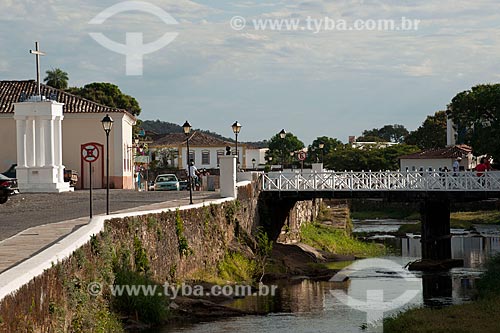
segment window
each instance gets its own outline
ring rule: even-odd
[[[210,151],[208,150],[203,150],[202,153],[202,165],[209,165],[210,163]]]
[[[224,156],[225,152],[225,150],[217,150],[217,165],[221,164],[220,163],[220,157],[223,156]]]

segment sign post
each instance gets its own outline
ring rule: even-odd
[[[90,218],[94,217],[93,216],[93,211],[92,188],[92,163],[96,161],[99,157],[99,152],[98,148],[95,144],[89,143],[83,145],[81,153],[83,161],[88,162],[89,167],[89,171],[90,193]]]
[[[297,157],[301,162],[301,172],[303,172],[303,170],[304,160],[305,160],[307,156],[306,152],[303,151],[299,151],[301,152],[298,152]]]

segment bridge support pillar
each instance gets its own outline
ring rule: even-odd
[[[435,260],[444,260],[451,259],[451,245],[450,222],[450,205],[449,198],[427,198],[421,205],[421,215],[422,225],[421,229],[422,235],[421,241],[422,247],[422,259]]]

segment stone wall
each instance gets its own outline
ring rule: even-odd
[[[281,243],[288,244],[296,243],[300,241],[300,232],[301,226],[305,223],[315,221],[318,215],[321,203],[321,199],[315,199],[308,201],[297,201],[290,210],[288,215],[285,220],[282,228],[278,237],[277,241]]]
[[[105,230],[91,239],[87,244],[77,250],[68,258],[50,268],[15,293],[3,299],[0,305],[0,332],[51,332],[55,331],[87,332],[99,329],[107,330],[105,326],[113,322],[119,322],[110,310],[111,297],[108,286],[113,284],[117,270],[124,269],[136,272],[146,272],[150,279],[158,283],[189,280],[195,278],[201,270],[217,270],[217,263],[222,260],[228,251],[235,250],[251,255],[254,245],[251,234],[257,227],[255,191],[251,185],[239,191],[248,198],[189,210],[174,211],[108,220],[105,224]],[[88,290],[95,281],[103,286],[103,293],[96,297],[89,294]]]
[[[229,251],[237,251],[253,258],[255,243],[252,234],[262,225],[271,231],[270,224],[279,230],[289,230],[284,241],[294,241],[302,223],[313,220],[317,214],[319,201],[283,202],[264,202],[258,190],[258,179],[250,184],[238,187],[238,200],[225,202],[221,204],[208,204],[204,207],[106,220],[104,230],[92,238],[69,257],[54,265],[12,294],[4,298],[0,304],[0,332],[66,332],[119,331],[120,319],[112,310],[112,299],[109,286],[113,285],[118,272],[126,270],[147,275],[153,281],[160,284],[196,279],[200,273],[217,270],[217,265]],[[100,294],[94,295],[89,292],[96,282],[102,287]],[[273,220],[272,216],[285,217]]]

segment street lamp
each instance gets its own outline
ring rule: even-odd
[[[188,121],[186,119],[186,121],[183,125],[183,129],[184,133],[186,136],[187,151],[188,179],[188,183],[190,198],[190,204],[193,204],[192,197],[192,190],[191,167],[189,159],[190,154],[189,143],[189,135],[191,131],[192,127]]]
[[[279,133],[279,135],[282,140],[282,159],[281,164],[282,162],[282,170],[284,169],[285,157],[284,155],[285,151],[285,144],[286,132],[283,128]]]
[[[232,125],[232,129],[236,139],[235,142],[236,142],[235,146],[237,159],[236,164],[238,169],[239,162],[238,145],[238,135],[240,131],[242,126],[237,122],[239,121],[235,121]]]
[[[109,134],[112,128],[114,120],[107,114],[106,115],[101,121],[104,130],[106,134],[106,214],[109,215]]]
[[[324,161],[324,143],[322,142],[319,143],[319,147],[321,150],[321,163],[325,162]]]

